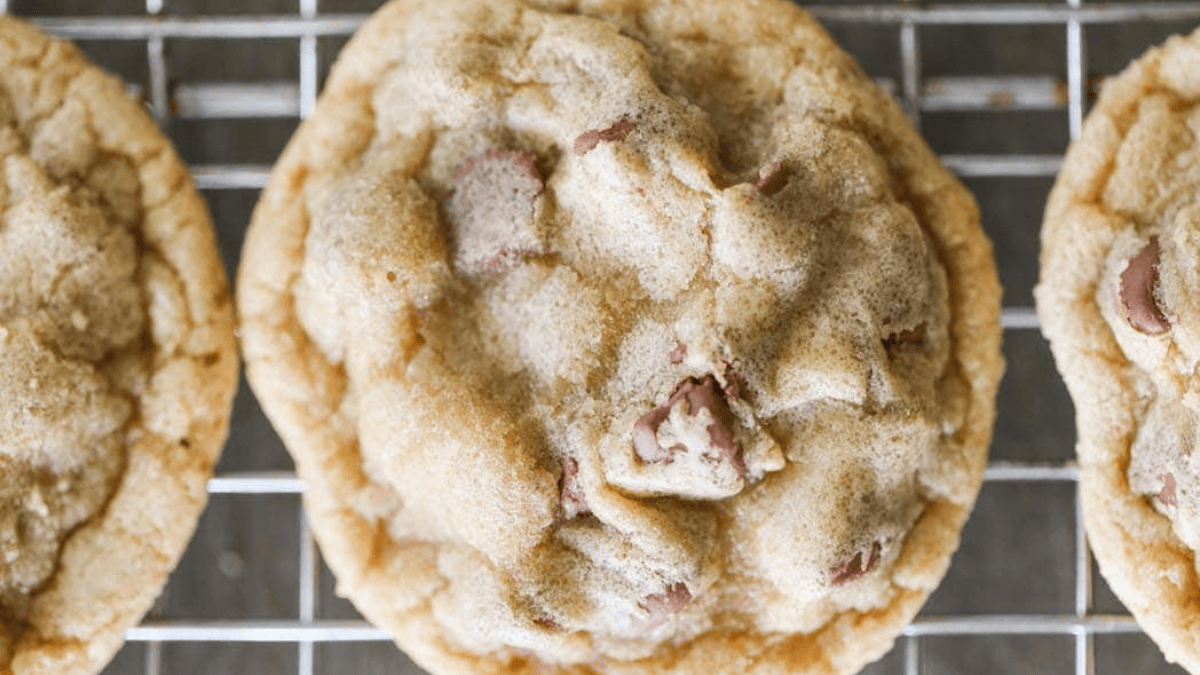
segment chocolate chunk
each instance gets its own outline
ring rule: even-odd
[[[623,119],[602,130],[589,130],[578,136],[574,142],[574,151],[576,155],[584,155],[592,150],[601,142],[612,142],[624,140],[634,128],[632,122]]]
[[[561,633],[566,631],[566,628],[552,618],[545,616],[537,616],[532,620],[535,624],[545,629],[555,633]]]
[[[677,365],[682,363],[686,359],[687,353],[687,346],[681,342],[677,342],[675,347],[669,352],[668,357],[671,363]]]
[[[569,519],[591,512],[588,507],[583,489],[578,480],[579,466],[577,461],[571,457],[565,457],[562,461],[562,471],[559,482],[561,508],[565,519]]]
[[[462,181],[470,174],[478,168],[493,171],[498,168],[502,171],[508,172],[509,168],[514,168],[527,177],[541,184],[541,177],[536,167],[536,157],[531,153],[523,151],[491,149],[481,155],[474,157],[463,163],[456,172],[454,180],[456,184]],[[537,190],[540,194],[541,187]]]
[[[672,615],[678,612],[692,600],[692,596],[686,585],[680,581],[665,588],[663,593],[655,594],[648,596],[639,604],[640,608],[648,613],[648,620],[651,625],[659,625]]]
[[[659,445],[657,437],[657,430],[669,415],[671,403],[652,409],[635,422],[632,436],[635,452],[642,461],[649,463],[669,462],[673,456],[671,450],[663,448]]]
[[[493,276],[513,265],[521,263],[544,253],[538,250],[502,247],[494,256],[481,262],[480,269],[484,275]]]
[[[723,390],[727,398],[731,400],[748,400],[746,384],[745,380],[741,373],[735,370],[732,364],[723,361],[724,369],[722,375],[725,381]]]
[[[493,149],[464,163],[457,173],[454,189],[446,205],[446,214],[451,226],[456,245],[456,261],[459,268],[471,274],[494,275],[506,268],[543,253],[545,248],[535,220],[536,207],[545,187],[536,169],[536,158],[529,152]]]
[[[878,563],[881,558],[882,545],[878,542],[873,542],[869,557],[864,564],[862,551],[857,552],[851,560],[835,567],[830,570],[831,578],[831,585],[840,586],[858,579],[870,572]]]
[[[1168,473],[1158,475],[1158,478],[1163,481],[1163,486],[1158,496],[1159,500],[1165,504],[1171,506],[1177,506],[1177,488],[1176,481],[1173,474]]]
[[[897,351],[909,346],[919,346],[924,343],[926,332],[926,325],[922,323],[910,329],[905,329],[887,336],[883,341],[884,348],[888,354],[889,358],[894,358]]]
[[[1144,334],[1151,335],[1158,335],[1170,330],[1170,324],[1156,303],[1154,295],[1155,288],[1158,284],[1158,273],[1160,250],[1157,237],[1152,237],[1149,244],[1130,260],[1120,279],[1120,300],[1126,312],[1127,320],[1133,328]]]
[[[782,190],[787,184],[792,174],[792,170],[779,162],[775,162],[766,173],[760,176],[758,180],[752,184],[760,194],[768,197],[773,196]]]
[[[741,474],[745,471],[740,449],[733,435],[733,417],[721,389],[714,376],[708,375],[701,381],[691,378],[682,382],[665,404],[646,413],[635,423],[633,431],[633,443],[636,454],[645,463],[670,462],[677,453],[692,450],[705,453],[706,457],[715,461],[731,461]],[[684,415],[695,418],[701,409],[709,410],[712,420],[706,427],[708,435],[708,448],[691,448],[676,444],[664,447],[659,437],[659,429],[667,421],[672,409],[682,402]]]

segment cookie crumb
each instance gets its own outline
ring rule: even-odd
[[[218,568],[222,575],[229,579],[238,579],[243,575],[245,564],[244,560],[241,555],[234,551],[223,551],[218,558]]]

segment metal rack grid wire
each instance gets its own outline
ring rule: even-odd
[[[914,4],[903,0],[894,3],[808,5],[808,9],[824,22],[884,26],[898,31],[900,77],[877,80],[896,96],[919,128],[924,114],[932,112],[984,110],[1002,100],[1007,109],[1066,111],[1070,139],[1078,135],[1087,103],[1088,73],[1084,35],[1090,26],[1134,22],[1200,21],[1200,2],[1091,2],[1067,0],[1037,4]],[[70,39],[144,42],[148,77],[144,83],[130,85],[160,121],[238,118],[302,118],[312,109],[319,87],[318,39],[349,36],[367,15],[319,11],[318,0],[298,0],[296,13],[274,15],[164,16],[163,0],[145,0],[145,13],[139,15],[34,17],[34,21],[53,34]],[[128,642],[145,644],[144,672],[149,675],[162,673],[161,646],[178,642],[283,643],[296,645],[298,675],[314,674],[314,644],[388,641],[387,635],[363,621],[317,619],[318,557],[300,511],[298,610],[293,620],[150,620],[127,632]],[[1136,623],[1126,614],[1100,614],[1092,612],[1092,564],[1082,528],[1076,489],[1074,520],[1074,612],[1045,614],[973,614],[918,617],[897,644],[899,669],[906,675],[923,673],[921,642],[934,636],[1057,635],[1074,639],[1074,674],[1089,675],[1096,672],[1095,636],[1140,633]],[[1045,25],[1062,30],[1066,59],[1061,75],[1035,76],[922,77],[921,28],[925,26],[996,26]],[[171,82],[164,44],[171,39],[255,39],[286,38],[298,41],[298,76],[297,80],[238,83]],[[962,177],[1054,177],[1060,165],[1061,154],[943,154],[943,161]],[[1079,472],[1071,462],[993,461],[986,474],[987,484],[1020,483],[1077,485]],[[219,475],[208,484],[211,495],[299,495],[303,485],[289,472],[244,472]],[[269,165],[231,163],[191,166],[201,190],[256,190],[264,185]],[[1005,306],[1002,318],[1006,339],[1021,331],[1036,331],[1039,324],[1030,306]],[[10,0],[0,0],[0,12],[9,11]]]

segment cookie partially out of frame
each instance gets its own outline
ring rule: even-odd
[[[884,653],[943,575],[982,480],[1001,365],[998,281],[974,202],[927,148],[899,110],[806,14],[788,2],[602,0],[597,2],[404,0],[384,5],[344,50],[319,101],[278,162],[252,220],[239,271],[239,308],[249,379],[296,461],[311,524],[343,594],[433,673],[849,673]]]
[[[1196,297],[1200,277],[1200,32],[1155,47],[1105,84],[1076,142],[1072,144],[1049,200],[1042,233],[1042,273],[1036,293],[1039,318],[1075,404],[1084,519],[1089,540],[1104,578],[1169,660],[1200,674],[1200,585],[1197,578],[1197,552],[1200,548],[1200,452],[1196,452],[1200,418],[1200,312]]]
[[[81,675],[100,671],[159,593],[191,535],[207,498],[206,483],[225,438],[236,377],[233,308],[208,213],[184,166],[141,104],[127,95],[121,82],[93,65],[71,44],[51,39],[18,19],[0,17],[0,673],[31,675]]]

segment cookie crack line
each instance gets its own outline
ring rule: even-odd
[[[1115,158],[1104,162],[1098,173],[1087,182],[1099,185],[1096,189],[1088,191],[1090,196],[1073,190],[1069,196],[1069,204],[1096,207],[1105,212],[1112,212],[1129,222],[1137,223],[1140,228],[1145,225],[1139,212],[1114,208],[1105,202],[1108,187],[1116,170]],[[1102,117],[1118,130],[1119,141],[1117,145],[1118,150],[1113,153],[1114,157],[1128,141],[1129,132],[1137,123],[1139,116],[1135,114],[1137,104],[1135,100],[1125,108],[1116,112],[1098,109],[1091,113],[1098,121]],[[1175,101],[1183,101],[1187,108],[1194,109],[1200,105],[1200,98],[1184,98],[1175,90],[1163,87],[1154,87],[1146,90],[1146,97],[1158,94],[1165,95]],[[1165,201],[1175,197],[1175,192],[1161,196],[1160,201]],[[1177,114],[1182,112],[1182,105],[1179,109],[1172,108],[1172,112]],[[1178,188],[1181,192],[1187,191],[1186,185]],[[1132,117],[1126,124],[1121,122]],[[1099,124],[1097,120],[1091,126]]]
[[[33,115],[25,122],[31,127],[30,133],[24,135],[26,142],[32,139],[43,127],[47,122],[60,112],[64,107],[70,103],[73,98],[70,93],[70,89],[79,78],[84,75],[85,69],[81,67],[77,67],[69,73],[69,79],[63,95],[54,107],[45,113]]]
[[[57,584],[58,576],[61,566],[63,552],[68,541],[79,531],[103,519],[108,510],[111,503],[117,492],[115,487],[108,494],[93,515],[76,524],[65,531],[58,546],[55,551],[52,569],[48,576],[36,587],[30,590],[26,596],[31,603],[38,597]],[[113,478],[118,485],[123,480],[128,462],[123,452],[121,458],[121,468]],[[131,415],[128,421],[116,432],[124,437],[131,429],[135,415]],[[37,625],[32,619],[27,618],[23,620],[30,626]]]
[[[135,275],[142,296],[143,314],[147,321],[147,334],[152,336],[149,325],[153,320],[151,305],[153,297],[153,289],[146,274],[146,259],[150,258],[171,275],[171,280],[185,291],[182,308],[186,310],[184,334],[193,334],[197,327],[192,300],[186,292],[191,290],[187,277],[183,275],[167,254],[161,245],[152,242],[142,236],[139,229],[137,242],[139,253],[138,268]],[[196,355],[184,351],[182,341],[169,353],[170,357],[186,356],[191,357]],[[218,317],[210,315],[210,323],[198,325],[210,326],[219,321]],[[156,348],[162,349],[165,345],[154,343]]]
[[[98,507],[91,515],[64,531],[54,553],[52,569],[42,582],[26,594],[29,604],[36,604],[41,596],[58,586],[64,553],[69,541],[79,532],[107,519],[114,501],[117,497],[127,472],[129,464],[127,452],[121,452],[120,456],[120,468],[111,478],[114,484]],[[8,665],[17,654],[16,645],[23,641],[31,630],[36,636],[38,646],[79,649],[85,649],[89,638],[123,624],[118,612],[108,623],[99,626],[81,638],[67,637],[60,634],[48,637],[43,631],[43,625],[29,617],[19,618],[19,624],[22,628],[13,641],[15,647],[10,651]],[[139,403],[141,398],[118,389],[122,397],[131,403],[131,414],[118,430],[111,432],[125,440],[134,432],[147,432],[142,421],[142,413]],[[168,566],[172,559],[159,552],[155,546],[148,546],[140,553],[148,553],[163,566]],[[9,610],[0,607],[0,612],[11,616]],[[6,619],[5,624],[12,626]]]

